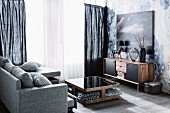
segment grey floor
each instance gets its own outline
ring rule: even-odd
[[[124,82],[122,82],[120,86],[120,88],[123,92],[122,96],[121,94],[121,99],[113,100],[105,102],[102,102],[94,104],[83,106],[82,104],[78,103],[78,109],[77,109],[72,110],[76,113],[170,113],[170,95],[162,93],[158,95],[154,95],[148,94],[143,92],[142,89],[137,93],[136,88],[136,86],[132,84]],[[2,103],[0,103],[0,113],[9,113],[6,109]]]

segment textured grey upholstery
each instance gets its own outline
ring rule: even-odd
[[[67,113],[68,110],[67,93],[68,88],[66,84],[65,83],[59,84],[51,85],[40,87],[26,88],[22,89],[20,80],[18,79],[2,68],[0,66],[0,98],[1,100],[9,111],[11,112],[9,113]]]
[[[34,86],[45,86],[53,84],[43,75],[37,73],[35,74],[31,74],[32,77],[34,82]]]
[[[0,66],[0,98],[3,103],[4,103],[8,110],[12,113],[17,113],[13,111],[16,111],[16,103],[17,105],[16,96],[16,90],[21,89],[21,84],[20,80],[13,76],[8,72],[2,68]]]
[[[5,63],[4,65],[4,69],[8,71],[10,74],[12,72],[12,68],[15,66],[10,62],[9,63]]]
[[[73,107],[74,105],[74,100],[72,98],[68,97],[67,96],[68,103],[68,107]]]
[[[40,66],[41,65],[35,62],[26,62],[20,66],[20,68],[27,72],[34,72],[38,71],[38,69]]]
[[[72,104],[72,102],[68,104],[71,104],[71,105],[68,105],[69,108],[77,108],[77,104],[78,98],[72,94],[70,93],[68,93],[68,97],[71,97],[69,98],[73,100],[70,100],[74,102],[73,107]]]
[[[26,72],[19,67],[16,66],[12,68],[12,74],[21,81],[23,89],[24,88],[32,88],[34,86],[33,81],[33,80],[30,74]]]
[[[1,56],[0,57],[0,66],[3,67],[4,67],[4,64],[6,63],[10,63],[12,62],[8,59]]]
[[[67,113],[68,104],[67,103],[67,85],[65,84],[57,84],[53,85],[46,86],[39,88],[34,88],[36,87],[29,89],[25,89],[17,90],[17,101],[20,102],[16,104],[19,104],[17,109],[19,112],[17,113]],[[30,97],[31,98],[26,98],[26,97]]]
[[[4,62],[5,58],[1,56],[0,57],[0,66],[3,67],[4,66]]]

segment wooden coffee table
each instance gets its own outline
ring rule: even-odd
[[[68,85],[69,92],[78,97],[85,94],[85,95],[89,96],[93,95],[92,96],[96,95],[97,95],[98,97],[97,99],[96,96],[95,97],[95,98],[93,97],[93,99],[87,100],[85,100],[78,98],[78,101],[83,104],[88,104],[104,101],[113,99],[117,99],[121,97],[118,95],[108,96],[106,95],[106,91],[107,89],[111,89],[115,87],[119,87],[119,83],[115,82],[112,81],[101,77],[96,76],[93,76],[89,77],[81,78],[71,79],[65,80],[65,83],[69,84]],[[92,97],[88,97],[91,98],[92,98]]]

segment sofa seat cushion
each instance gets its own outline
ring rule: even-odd
[[[74,100],[72,98],[68,97],[67,96],[68,106],[69,107],[74,107]]]
[[[33,62],[26,62],[20,66],[20,68],[27,72],[34,72],[38,71],[38,69],[41,65],[39,63]]]
[[[37,87],[43,86],[52,85],[52,83],[44,76],[38,73],[32,73],[31,75],[33,79],[34,85],[35,86],[39,86]]]
[[[13,75],[20,80],[23,88],[30,88],[34,87],[33,80],[30,74],[26,72],[17,66],[16,66],[12,68],[12,75]]]
[[[37,72],[35,73],[39,73],[47,77],[49,77],[60,76],[60,71],[49,67],[48,67],[43,66],[39,67]]]

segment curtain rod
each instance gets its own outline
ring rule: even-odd
[[[23,0],[0,0],[3,1],[25,1]]]
[[[84,3],[84,5],[89,5],[97,7],[101,7],[104,8],[105,6],[96,5],[94,4]]]
[[[7,2],[26,2],[23,0],[0,0],[0,3]]]

